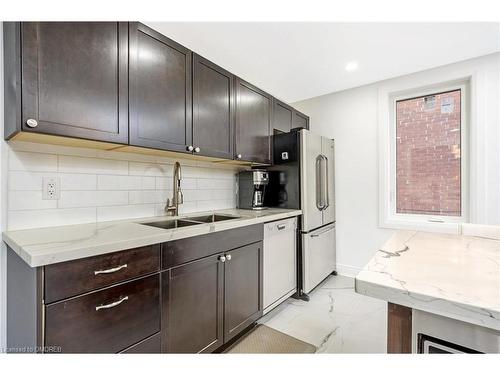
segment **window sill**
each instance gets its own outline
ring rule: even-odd
[[[411,230],[433,232],[453,234],[461,234],[461,223],[432,222],[421,220],[411,220],[388,218],[383,220],[379,224],[379,228],[394,229]]]

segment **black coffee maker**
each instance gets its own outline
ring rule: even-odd
[[[239,189],[238,194],[239,208],[245,209],[262,210],[268,208],[264,206],[265,195],[266,193],[266,188],[269,182],[269,173],[265,170],[255,169],[253,170],[241,171],[238,176],[238,181]]]

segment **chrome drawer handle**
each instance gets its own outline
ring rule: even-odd
[[[277,224],[277,229],[280,230],[282,230],[286,228],[286,225],[284,224],[279,224],[278,226]]]
[[[93,271],[95,275],[102,274],[107,274],[116,272],[122,269],[127,268],[127,264],[125,264],[117,267],[104,270]]]
[[[115,302],[105,305],[96,306],[95,309],[97,311],[101,309],[107,309],[112,308],[119,305],[123,302],[129,299],[129,298],[130,297],[126,296]]]

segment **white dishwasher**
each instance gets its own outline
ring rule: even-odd
[[[297,225],[297,217],[291,218],[264,224],[263,263],[263,295],[264,315],[296,292],[297,284],[296,258],[297,252],[296,248],[297,236],[296,231]]]

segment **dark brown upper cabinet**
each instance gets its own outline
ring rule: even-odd
[[[230,251],[225,255],[226,259],[224,270],[224,281],[225,285],[224,294],[224,340],[227,342],[241,332],[253,322],[257,320],[262,314],[263,306],[262,291],[262,242],[258,242]]]
[[[239,78],[236,78],[236,109],[235,142],[235,158],[240,160],[267,164],[271,164],[271,146],[272,124],[272,96]]]
[[[201,155],[221,158],[232,159],[233,153],[234,105],[234,76],[229,72],[216,65],[204,58],[196,54],[193,54],[193,142],[194,152]]]
[[[208,257],[162,272],[162,340],[163,352],[172,353],[188,353],[211,352],[223,344],[223,304],[224,282],[224,264],[221,260],[221,255],[213,255]]]
[[[128,143],[128,24],[120,22],[25,22],[21,24],[22,116],[21,130],[25,131],[119,143]]]
[[[112,22],[4,22],[4,139],[14,138],[58,144],[68,144],[67,140],[47,135],[98,141],[78,144],[101,148],[116,148],[113,144],[103,144],[99,142],[126,144],[152,149],[186,153],[223,159],[232,159],[261,164],[271,164],[271,137],[274,129],[284,132],[296,127],[309,128],[309,118],[291,107],[163,35],[140,23]]]
[[[130,118],[130,145],[180,152],[192,152],[187,148],[191,145],[192,135],[192,55],[191,51],[161,34],[140,23],[130,23]]]
[[[294,110],[293,120],[293,124],[292,128],[302,128],[309,129],[309,117],[306,115],[296,110]]]
[[[273,128],[278,131],[287,133],[293,128],[294,109],[288,105],[274,98],[273,103],[274,107],[273,108]]]

